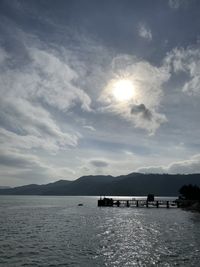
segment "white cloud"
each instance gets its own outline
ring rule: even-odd
[[[49,112],[41,107],[42,106],[32,104],[28,101],[22,98],[8,98],[1,102],[1,122],[2,126],[0,130],[1,135],[0,138],[2,145],[6,148],[11,147],[28,149],[35,148],[42,148],[46,150],[55,151],[70,146],[76,146],[78,142],[79,136],[78,134],[69,134],[61,131],[61,130],[52,118]]]
[[[77,103],[80,103],[83,109],[89,111],[91,102],[90,98],[84,91],[73,84],[78,77],[77,73],[68,66],[67,62],[62,61],[57,57],[54,54],[34,48],[30,50],[30,54],[33,61],[32,68],[38,72],[36,72],[39,77],[38,83],[36,84],[37,90],[35,93],[37,97],[41,97],[49,104],[61,110],[66,110],[68,109]]]
[[[141,172],[148,173],[161,173],[178,174],[176,173],[185,174],[196,173],[200,173],[200,154],[199,154],[192,156],[190,159],[181,161],[174,162],[170,164],[167,166],[152,166],[139,168],[135,171]]]
[[[152,33],[150,29],[151,28],[149,28],[145,25],[144,24],[140,24],[138,30],[140,38],[141,37],[149,41],[153,40],[152,39]]]
[[[12,66],[15,59],[8,56],[6,52],[2,49],[0,51],[0,66],[2,70],[0,74],[0,91],[1,95],[0,118],[1,127],[0,129],[2,146],[29,149],[37,147],[55,151],[60,149],[64,149],[69,146],[76,146],[81,135],[69,128],[69,132],[64,132],[55,121],[48,109],[41,105],[41,101],[63,112],[65,112],[78,103],[85,110],[89,111],[91,101],[88,95],[81,89],[74,85],[74,83],[78,77],[75,71],[70,68],[67,62],[61,61],[61,59],[51,51],[46,51],[33,47],[27,48],[29,57],[29,62],[17,68]],[[5,59],[11,60],[5,64]]]
[[[90,125],[84,125],[83,128],[87,129],[94,132],[95,131],[97,130],[92,126]]]
[[[181,48],[177,48],[170,52],[165,59],[166,64],[176,73],[182,72],[189,76],[186,80],[182,89],[183,91],[184,92],[190,95],[200,95],[200,48],[190,48],[190,47],[185,49]]]
[[[1,145],[0,158],[1,171],[0,169],[1,183],[10,185],[14,184],[19,185],[25,184],[34,181],[38,183],[44,182],[48,182],[52,180],[70,178],[74,177],[74,171],[67,167],[51,164],[48,158],[62,150],[68,150],[77,146],[81,135],[67,121],[63,125],[55,119],[53,110],[64,116],[72,108],[77,105],[86,112],[90,111],[91,98],[81,89],[77,85],[77,80],[80,79],[79,75],[70,65],[70,56],[65,49],[62,56],[59,51],[50,50],[41,43],[39,45],[34,41],[28,46],[24,40],[22,40],[23,51],[25,56],[24,60],[19,59],[16,53],[10,54],[0,47],[0,91],[1,95],[0,104],[0,143]]]
[[[181,1],[179,0],[170,0],[168,1],[170,8],[174,9],[178,9],[180,7],[181,3]]]
[[[112,64],[114,77],[108,84],[100,96],[99,101],[102,103],[101,112],[110,112],[115,114],[129,121],[139,128],[146,129],[150,134],[154,134],[161,124],[167,121],[167,120],[164,114],[159,113],[159,109],[163,96],[163,84],[169,79],[170,75],[167,67],[163,66],[159,67],[156,67],[145,61],[139,61],[136,59],[129,56],[121,56],[114,59]],[[125,78],[133,82],[135,90],[135,95],[129,102],[124,102],[116,101],[113,95],[112,91],[112,87],[113,83],[120,79]],[[124,66],[120,70],[115,65]]]
[[[183,6],[184,7],[185,7],[189,4],[191,0],[168,0],[169,7],[176,10]]]
[[[0,47],[0,67],[3,67],[3,65],[6,60],[7,58],[8,60],[8,55],[4,49]]]

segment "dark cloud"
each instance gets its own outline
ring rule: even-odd
[[[106,161],[100,160],[91,160],[90,163],[91,164],[96,167],[101,168],[107,167],[109,165]]]
[[[32,155],[25,155],[14,152],[10,153],[12,152],[7,153],[3,152],[0,151],[0,165],[14,168],[20,168],[24,169],[29,168],[41,168],[42,166],[39,161],[38,158]]]
[[[140,104],[138,105],[134,105],[131,109],[131,114],[140,115],[145,119],[150,121],[152,118],[152,112],[147,108],[146,107],[144,104]]]

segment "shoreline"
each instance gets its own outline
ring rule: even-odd
[[[200,212],[200,201],[196,200],[182,200],[178,203],[180,204],[180,208],[181,208],[187,211],[193,211]]]

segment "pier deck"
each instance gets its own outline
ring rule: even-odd
[[[101,207],[126,207],[145,208],[177,208],[179,207],[179,203],[175,200],[156,200],[150,201],[147,199],[148,200],[135,199],[129,198],[131,199],[126,199],[118,198],[120,199],[114,198],[109,198],[103,197],[105,198],[100,198],[98,201],[98,206]]]

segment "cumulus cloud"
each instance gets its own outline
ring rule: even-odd
[[[164,114],[160,114],[150,110],[143,104],[138,104],[140,105],[133,105],[131,109],[131,114],[136,116],[135,121],[137,127],[143,128],[144,125],[151,134],[153,134],[156,129],[163,123],[167,121],[167,119]],[[152,130],[152,122],[154,127]]]
[[[114,78],[109,82],[100,95],[99,100],[103,105],[100,109],[101,112],[109,112],[113,113],[122,117],[128,121],[132,122],[135,126],[139,128],[146,129],[150,134],[154,134],[161,124],[167,121],[167,120],[164,114],[159,113],[159,109],[163,96],[163,86],[165,82],[169,80],[170,77],[169,68],[164,65],[160,67],[156,67],[145,61],[140,61],[135,58],[126,55],[115,58],[112,63],[113,73]],[[113,95],[113,83],[117,82],[119,79],[123,79],[124,77],[132,82],[135,89],[135,94],[130,101],[124,102],[116,101]]]
[[[152,39],[152,33],[150,29],[145,25],[144,24],[140,24],[138,29],[139,33],[139,36],[149,41],[153,40]]]
[[[167,166],[153,166],[138,168],[137,170],[138,172],[149,173],[164,173],[175,174],[179,173],[184,174],[196,173],[200,173],[200,154],[199,154],[192,156],[190,159],[181,161],[174,162],[170,164]]]

